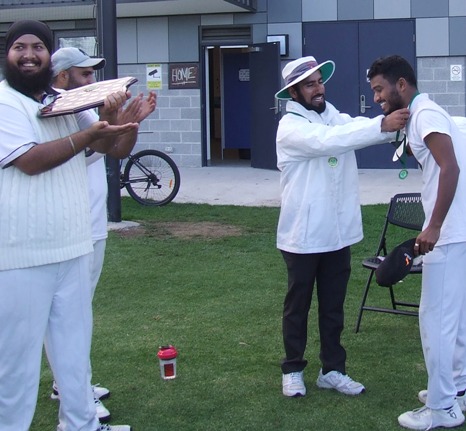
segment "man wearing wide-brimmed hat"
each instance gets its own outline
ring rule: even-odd
[[[315,282],[317,287],[321,368],[317,380],[317,387],[336,390],[347,395],[357,395],[365,391],[364,385],[351,379],[346,373],[346,352],[340,341],[344,323],[344,303],[350,272],[350,246],[363,239],[359,196],[358,173],[354,150],[395,140],[395,132],[405,126],[409,114],[407,109],[402,109],[385,117],[381,115],[372,119],[360,117],[354,118],[340,112],[325,99],[325,84],[333,75],[335,68],[333,60],[318,63],[314,57],[308,56],[292,61],[285,66],[282,73],[285,85],[275,96],[286,101],[286,113],[280,121],[277,133],[277,158],[281,176],[281,209],[277,233],[277,248],[281,251],[288,270],[288,291],[285,298],[282,324],[285,356],[281,366],[283,392],[284,396],[303,396],[307,393],[302,373],[308,362],[304,358],[307,341],[308,316]]]

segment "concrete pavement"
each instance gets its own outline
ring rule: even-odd
[[[180,189],[173,202],[182,203],[194,203],[218,205],[263,206],[280,207],[280,196],[279,171],[258,169],[247,166],[217,166],[215,167],[189,168],[180,168],[181,184]],[[397,177],[401,169],[360,169],[359,175],[361,205],[389,203],[391,197],[397,193],[414,192],[420,192],[422,183],[420,170],[410,170],[406,179],[402,180]],[[123,221],[118,223],[108,222],[108,230],[114,230],[124,229],[139,225],[134,222]],[[127,196],[127,192],[124,188],[120,194]]]
[[[180,191],[173,201],[180,203],[204,203],[214,205],[270,206],[280,206],[280,198],[279,171],[259,169],[242,166],[217,166],[215,167],[189,168],[180,168],[181,180]],[[361,205],[384,203],[388,203],[394,194],[406,192],[419,192],[422,186],[421,171],[416,169],[410,170],[406,179],[402,180],[397,177],[401,169],[360,169],[359,174]]]

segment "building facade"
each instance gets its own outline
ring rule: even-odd
[[[281,87],[280,70],[287,62],[303,55],[315,55],[319,61],[333,59],[336,63],[336,73],[327,86],[327,98],[340,109],[353,115],[375,115],[380,113],[373,103],[365,81],[365,71],[377,56],[400,53],[411,61],[417,72],[420,91],[426,92],[452,115],[466,116],[465,85],[466,51],[466,0],[168,0],[146,1],[116,0],[118,75],[138,77],[138,83],[131,89],[133,93],[154,89],[158,94],[157,110],[144,124],[138,140],[138,149],[155,148],[169,153],[179,166],[197,167],[232,162],[239,162],[261,168],[274,168],[274,133],[282,109],[272,96]],[[40,19],[48,23],[54,32],[56,47],[72,45],[83,47],[91,55],[105,55],[96,44],[96,2],[91,0],[47,1],[0,0],[0,50],[3,54],[4,35],[9,25],[17,19]],[[361,167],[394,167],[388,158],[386,154],[368,152],[357,159]],[[267,58],[258,56],[267,53]]]

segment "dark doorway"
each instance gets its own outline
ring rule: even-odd
[[[206,116],[209,120],[206,146],[207,164],[214,166],[223,164],[249,166],[267,169],[276,169],[275,138],[279,117],[275,108],[274,95],[280,86],[280,56],[278,43],[266,43],[242,47],[211,47],[207,48],[208,80],[207,104],[208,111]]]

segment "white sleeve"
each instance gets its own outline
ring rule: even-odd
[[[26,152],[38,142],[38,138],[35,133],[30,121],[25,113],[11,106],[4,104],[0,104],[0,168],[5,168],[14,160]]]
[[[385,143],[394,140],[396,134],[381,132],[381,123],[383,116],[379,116],[371,119],[367,118],[341,124],[329,125],[317,123],[312,123],[305,118],[291,114],[287,114],[281,119],[277,133],[277,154],[284,156],[288,160],[302,160],[325,156],[337,155],[372,145]]]
[[[80,130],[84,130],[88,128],[94,123],[99,120],[98,114],[93,110],[91,109],[89,110],[83,111],[76,114],[75,115]]]
[[[430,109],[422,109],[416,113],[417,117],[416,127],[421,139],[424,141],[427,136],[432,133],[440,133],[451,136],[452,130],[451,132],[450,121],[442,112],[436,110]]]

